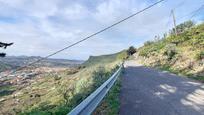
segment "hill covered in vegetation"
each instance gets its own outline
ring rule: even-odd
[[[177,36],[175,33],[173,28],[169,35],[165,34],[162,38],[156,37],[157,38],[153,41],[149,41],[145,43],[143,47],[139,48],[138,51],[137,59],[142,63],[148,66],[151,66],[170,71],[174,73],[187,76],[204,82],[204,23],[198,25],[194,25],[192,21],[188,21],[177,26],[178,34]]]
[[[123,59],[127,58],[127,51],[123,51],[118,53],[109,55],[99,56],[90,57],[88,61],[87,61],[79,67],[77,67],[58,72],[51,72],[44,74],[40,74],[34,77],[30,80],[25,83],[19,84],[12,84],[14,85],[9,84],[6,86],[0,86],[0,94],[3,93],[5,94],[0,95],[0,114],[16,114],[25,115],[29,114],[34,115],[52,115],[50,114],[59,115],[65,115],[70,111],[90,94],[112,75],[113,72],[117,69],[119,64],[123,61]],[[10,93],[4,93],[10,91]]]
[[[82,64],[87,67],[90,66],[101,64],[115,62],[113,61],[123,60],[127,58],[128,56],[127,51],[125,50],[122,51],[114,54],[105,55],[97,56],[90,56],[88,60]]]

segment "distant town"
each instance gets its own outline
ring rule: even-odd
[[[14,85],[18,87],[23,87],[28,86],[31,82],[35,82],[37,78],[38,79],[41,79],[44,75],[49,74],[55,75],[56,74],[63,71],[76,67],[82,63],[83,61],[72,60],[58,59],[48,59],[41,62],[31,67],[29,67],[23,68],[23,69],[16,72],[12,72],[17,68],[32,62],[40,58],[41,57],[7,57],[5,58],[1,58],[0,61],[4,63],[1,63],[1,66],[0,71],[1,69],[0,76],[0,87],[3,87],[11,85],[12,86]],[[0,92],[1,93],[7,93],[5,92]],[[36,79],[33,79],[34,78]]]

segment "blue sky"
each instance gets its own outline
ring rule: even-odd
[[[5,42],[14,42],[15,44],[4,51],[9,55],[45,56],[51,53],[75,42],[127,16],[140,10],[157,1],[158,0],[85,0],[0,0],[0,41]],[[101,34],[94,37],[87,41],[80,44],[53,57],[54,58],[79,59],[85,60],[91,55],[99,55],[112,53],[120,51],[132,45],[138,47],[148,40],[153,40],[155,35],[161,35],[173,26],[172,19],[169,17],[171,9],[174,9],[179,23],[189,19],[191,16],[189,13],[199,8],[204,2],[203,0],[166,0],[166,1],[123,23]],[[193,19],[197,23],[204,21],[204,10],[200,10]]]

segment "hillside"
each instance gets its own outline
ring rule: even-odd
[[[181,24],[177,26],[177,30],[179,30],[179,32],[177,36],[175,34],[171,33],[169,35],[165,34],[162,38],[158,38],[153,41],[149,41],[144,44],[145,45],[138,49],[137,59],[142,63],[148,66],[156,67],[161,69],[170,71],[171,72],[189,77],[195,79],[199,80],[204,82],[204,23],[197,25],[192,25],[192,24],[192,22],[185,22],[185,23]],[[189,27],[189,23],[191,24]]]
[[[126,50],[123,50],[123,51],[113,54],[106,55],[96,56],[90,56],[88,60],[81,65],[87,66],[86,67],[95,65],[99,64],[110,63],[114,61],[126,59],[124,58],[127,58],[127,54]]]
[[[1,62],[0,63],[0,72],[12,69],[12,68],[16,68],[8,64]]]
[[[38,114],[43,115],[56,114],[60,115],[67,114],[71,110],[106,80],[108,79],[118,66],[118,64],[122,62],[126,55],[125,51],[110,55],[99,56],[91,57],[88,61],[84,63],[85,67],[78,67],[57,72],[51,72],[44,74],[40,74],[34,77],[26,82],[21,84],[17,84],[0,86],[1,90],[0,91],[0,114],[22,114],[20,115],[29,114]],[[102,61],[98,61],[99,58]]]

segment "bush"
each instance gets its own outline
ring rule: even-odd
[[[176,46],[175,44],[169,44],[165,47],[164,56],[165,54],[168,58],[168,60],[170,60],[174,58],[177,53]]]
[[[185,22],[180,24],[176,26],[177,31],[179,34],[189,29],[195,25],[195,23],[191,21],[187,21]],[[171,35],[175,34],[175,28],[173,28],[170,33],[171,33]]]
[[[136,49],[132,46],[128,48],[130,49],[127,50],[128,55],[134,55],[132,54],[136,53]]]
[[[61,76],[57,75],[54,75],[54,80],[57,81],[61,79]]]
[[[204,59],[204,51],[199,51],[201,52],[197,53],[195,58],[197,59],[195,60],[199,60]]]

